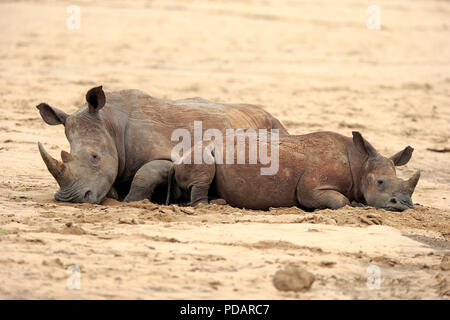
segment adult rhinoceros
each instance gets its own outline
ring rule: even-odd
[[[134,177],[138,180],[140,170],[146,173],[145,186],[139,181],[132,183],[131,188],[147,188],[145,194],[150,194],[158,185],[167,183],[167,176],[171,166],[171,152],[176,143],[171,140],[171,134],[176,129],[184,128],[192,132],[194,121],[202,121],[203,130],[211,128],[223,131],[228,128],[279,129],[279,133],[288,133],[279,121],[259,107],[245,104],[230,105],[211,102],[200,98],[177,100],[158,99],[138,90],[127,90],[105,93],[101,86],[89,89],[86,95],[87,103],[76,112],[70,115],[45,103],[41,103],[37,106],[44,121],[50,125],[64,125],[66,136],[70,144],[70,153],[61,151],[62,162],[55,159],[46,152],[42,144],[38,143],[40,153],[48,169],[60,185],[60,190],[55,193],[55,199],[59,201],[100,203],[110,191],[116,189],[122,197],[128,193]],[[148,181],[148,172],[154,172],[154,178]],[[142,193],[134,190],[134,196]],[[128,200],[141,200],[136,198]]]

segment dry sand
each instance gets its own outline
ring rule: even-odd
[[[392,298],[409,299],[450,299],[450,269],[443,259],[450,249],[450,154],[431,152],[426,148],[450,148],[450,1],[380,1],[382,30],[366,29],[366,2],[321,0],[306,3],[297,1],[98,1],[30,1],[0,2],[0,96],[2,109],[0,124],[0,299],[158,298],[197,299],[247,298],[354,299]],[[398,170],[399,177],[408,177],[419,167],[423,173],[413,198],[419,209],[400,213],[348,207],[336,211],[326,210],[308,213],[296,208],[276,209],[266,212],[234,209],[228,206],[211,205],[189,210],[175,206],[158,206],[145,201],[125,205],[110,199],[99,205],[57,203],[52,198],[58,187],[40,158],[36,143],[41,140],[54,156],[69,148],[61,126],[50,127],[44,124],[34,106],[43,101],[71,113],[82,104],[84,95],[89,88],[101,84],[107,91],[136,87],[155,96],[175,99],[196,96],[224,102],[243,102],[263,105],[284,123],[291,133],[305,133],[320,130],[332,130],[348,135],[356,128],[383,153],[389,156],[409,144],[415,148],[412,161]],[[310,290],[298,293],[278,291],[271,282],[275,273],[291,263],[313,273],[315,280]],[[66,26],[68,4],[81,6],[81,30],[69,30]],[[81,290],[67,290],[68,268],[73,263],[81,268]],[[380,267],[380,289],[370,290],[367,286],[369,265]]]

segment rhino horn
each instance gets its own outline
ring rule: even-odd
[[[57,181],[60,186],[66,179],[67,172],[66,171],[66,167],[64,163],[55,159],[49,154],[48,153],[40,142],[38,142],[39,151],[43,160],[47,167],[49,171]]]
[[[417,170],[415,174],[408,180],[408,185],[411,191],[411,195],[413,193],[416,186],[420,177],[421,171],[419,170]]]

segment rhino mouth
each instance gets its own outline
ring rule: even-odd
[[[61,189],[55,193],[54,197],[56,201],[64,202],[81,203],[87,203],[98,204],[105,198],[106,194],[100,197],[93,192],[87,188],[81,188],[74,185],[67,188]]]
[[[385,207],[384,209],[389,211],[400,212],[404,211],[408,209],[415,209],[415,207],[413,206],[411,207],[398,208],[396,207]]]
[[[67,202],[77,202],[76,200],[80,198],[79,191],[79,189],[74,186],[69,186],[71,187],[61,188],[56,192],[54,196],[56,201]]]
[[[399,200],[397,197],[397,203],[393,204],[395,205],[390,205],[384,208],[387,210],[392,211],[398,211],[396,212],[404,211],[410,209],[416,210],[415,209],[415,207],[410,199],[404,199],[400,198]]]

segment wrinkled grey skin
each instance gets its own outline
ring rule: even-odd
[[[265,166],[259,162],[255,164],[248,164],[248,142],[245,150],[247,158],[246,164],[237,164],[237,139],[234,146],[235,158],[234,164],[219,164],[214,153],[214,142],[203,144],[202,151],[206,158],[202,164],[176,163],[170,170],[168,180],[168,197],[166,203],[168,205],[171,195],[175,200],[180,193],[190,194],[191,206],[201,203],[208,204],[208,195],[211,185],[219,197],[225,199],[230,205],[250,209],[268,209],[272,207],[288,207],[297,205],[311,209],[338,209],[355,201],[379,208],[396,211],[401,211],[414,208],[411,198],[420,176],[420,170],[408,180],[402,180],[396,176],[395,166],[405,165],[410,159],[413,151],[409,146],[389,158],[382,156],[374,148],[359,132],[353,132],[353,138],[349,138],[333,132],[318,132],[304,135],[281,136],[279,142],[279,171],[273,175],[260,175],[260,169]],[[267,146],[267,150],[272,150],[272,146]]]
[[[62,162],[51,157],[39,142],[39,151],[48,169],[58,182],[60,189],[55,195],[55,199],[59,201],[99,203],[108,195],[118,194],[121,199],[127,194],[126,201],[142,200],[146,197],[150,198],[156,186],[167,183],[167,175],[171,164],[171,150],[178,142],[171,142],[171,134],[175,129],[184,128],[190,131],[192,136],[194,120],[203,120],[203,130],[210,128],[221,130],[229,128],[279,129],[281,133],[288,133],[278,120],[259,107],[250,105],[231,105],[215,103],[199,98],[180,100],[157,99],[139,90],[126,90],[105,94],[101,86],[89,90],[86,95],[87,103],[76,112],[70,115],[45,103],[41,103],[37,106],[44,121],[50,125],[64,125],[66,136],[70,144],[70,153],[61,151]],[[141,179],[142,175],[146,176],[145,180]],[[132,180],[137,172],[136,179]]]

